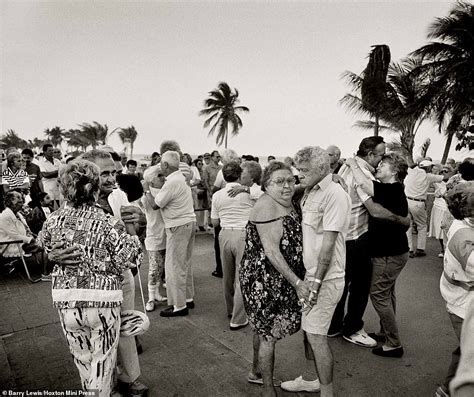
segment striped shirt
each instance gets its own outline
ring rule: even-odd
[[[27,172],[21,169],[20,169],[15,172],[14,172],[9,168],[7,168],[3,171],[2,176],[2,185],[7,185],[12,189],[18,188],[28,181],[29,184],[29,177]]]
[[[360,187],[357,183],[352,172],[351,168],[344,164],[340,169],[338,173],[344,180],[348,187],[352,205],[351,203],[350,221],[346,241],[355,240],[368,231],[368,227],[369,215],[368,211],[364,205],[364,202],[370,198]],[[355,159],[364,174],[372,180],[375,180],[374,176],[375,170],[371,165],[361,158],[356,156]]]

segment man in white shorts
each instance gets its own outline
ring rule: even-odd
[[[303,236],[303,255],[306,272],[305,280],[310,282],[312,286],[312,293],[310,297],[310,302],[305,302],[302,318],[302,328],[305,332],[314,357],[316,371],[319,375],[321,397],[333,397],[333,356],[327,340],[327,334],[334,311],[342,295],[344,287],[345,263],[345,238],[348,230],[351,205],[350,197],[338,183],[333,182],[331,173],[329,156],[326,151],[318,147],[306,147],[297,152],[295,157],[296,165],[299,171],[300,182],[305,191],[301,204],[303,216],[302,222]],[[300,378],[296,380],[282,383],[282,388],[291,391],[297,391],[294,387],[296,383],[307,382]],[[314,381],[306,383],[317,383]]]

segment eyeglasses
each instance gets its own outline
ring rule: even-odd
[[[290,177],[286,178],[276,178],[271,180],[275,185],[279,187],[283,187],[286,183],[290,186],[294,186],[296,182],[296,179],[293,177]]]

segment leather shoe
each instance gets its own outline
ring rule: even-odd
[[[195,308],[195,304],[194,301],[189,301],[191,302],[186,302],[186,307],[189,309],[193,309]]]
[[[394,358],[398,358],[402,357],[404,353],[404,349],[401,346],[397,348],[389,350],[384,350],[382,346],[372,349],[372,353],[379,356],[386,357]]]
[[[149,388],[144,384],[137,380],[131,383],[128,383],[118,380],[117,385],[117,389],[123,396],[132,397],[144,397],[148,396]]]
[[[418,249],[415,252],[415,257],[422,257],[426,256],[426,252],[424,250]]]
[[[218,271],[214,271],[210,274],[213,276],[219,278],[223,278],[223,277],[222,273],[216,272]]]
[[[169,306],[169,307],[161,311],[160,314],[161,317],[174,317],[185,316],[189,314],[189,311],[187,307],[183,309],[176,311],[174,311],[174,307],[173,306]]]

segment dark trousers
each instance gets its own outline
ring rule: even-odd
[[[215,226],[214,229],[214,246],[216,265],[216,270],[215,268],[216,273],[220,274],[221,275],[223,274],[221,258],[220,253],[219,239],[219,235],[221,230],[221,226]]]
[[[346,255],[345,284],[343,294],[335,310],[330,327],[329,333],[342,330],[344,336],[349,336],[362,329],[364,324],[363,317],[368,301],[371,283],[372,271],[372,264],[369,252],[368,233],[365,233],[356,240],[351,240],[346,242]],[[347,312],[344,316],[345,311],[346,299],[347,297]]]

